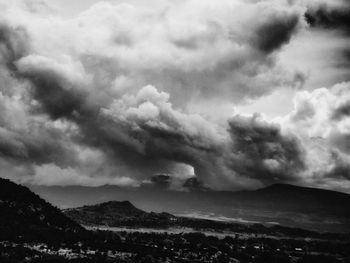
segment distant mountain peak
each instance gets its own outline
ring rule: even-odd
[[[64,212],[67,216],[84,225],[99,225],[118,226],[124,223],[137,222],[141,224],[151,224],[155,225],[166,222],[172,218],[176,217],[168,213],[159,213],[151,212],[149,213],[135,207],[131,202],[127,201],[109,201],[103,203],[64,210]]]
[[[291,184],[277,183],[267,186],[267,187],[256,190],[256,191],[265,192],[287,192],[285,191],[292,192],[302,192],[315,195],[330,195],[343,196],[347,196],[349,197],[350,195],[342,192],[339,192],[332,190],[302,186],[295,185]]]
[[[129,201],[109,201],[105,202],[93,205],[87,205],[80,207],[71,209],[67,209],[63,211],[69,215],[78,211],[83,214],[87,215],[87,214],[91,215],[93,214],[101,216],[106,215],[108,215],[112,217],[130,217],[139,216],[145,214],[146,214],[146,212],[142,210],[137,208]]]
[[[265,189],[273,190],[277,190],[282,189],[280,190],[295,189],[301,189],[306,187],[302,187],[290,184],[282,183],[274,183],[276,184],[272,184],[266,187],[258,189],[259,190],[267,190]]]
[[[107,202],[96,205],[96,209],[100,207],[106,211],[122,215],[131,216],[133,216],[142,214],[146,213],[144,211],[135,207],[131,202],[127,201],[111,201]],[[93,207],[89,207],[92,208],[93,210]]]
[[[137,208],[129,201],[109,201],[102,203],[98,204],[98,206],[105,207],[116,207],[133,208]]]

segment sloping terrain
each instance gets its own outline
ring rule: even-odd
[[[3,240],[15,238],[28,239],[36,239],[45,238],[51,235],[61,235],[64,233],[75,233],[85,230],[78,224],[64,215],[61,211],[38,196],[25,187],[14,183],[8,180],[0,178],[0,238]]]
[[[288,226],[330,232],[349,232],[350,226],[350,194],[320,189],[302,187],[284,184],[277,184],[265,188],[249,191],[232,192],[228,191],[194,190],[186,192],[163,190],[153,188],[141,187],[136,190],[132,188],[126,188],[114,186],[90,187],[71,186],[65,187],[30,187],[51,202],[64,207],[76,207],[88,203],[92,204],[105,202],[111,200],[129,200],[138,207],[146,211],[154,211],[158,212],[165,211],[177,215],[185,215],[192,216],[196,214],[242,222],[249,221],[249,222],[276,223]]]
[[[83,225],[100,225],[111,226],[128,225],[136,227],[137,226],[161,226],[168,225],[170,218],[176,218],[172,215],[167,213],[153,213],[155,212],[148,213],[135,207],[135,206],[128,201],[111,201],[95,205],[85,206],[73,209],[67,209],[63,212],[69,217],[73,219],[77,222]]]

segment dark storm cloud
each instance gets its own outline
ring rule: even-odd
[[[332,7],[324,5],[316,6],[318,7],[309,8],[305,14],[306,21],[313,27],[318,28],[330,29],[341,30],[346,34],[350,34],[350,3],[340,7]]]
[[[332,119],[336,120],[340,120],[345,117],[349,117],[350,115],[350,101],[348,101],[344,103],[336,108],[332,114]]]
[[[2,132],[0,135],[0,153],[3,157],[22,162],[32,163],[40,165],[41,164],[54,162],[63,167],[68,165],[74,163],[74,152],[68,147],[66,147],[62,141],[64,139],[62,135],[56,131],[51,131],[44,127],[41,127],[42,131],[39,136],[38,134],[12,133],[10,131]]]
[[[197,178],[195,177],[187,179],[184,183],[183,186],[183,187],[192,191],[207,191],[211,189],[209,188],[204,186],[203,182],[202,182]]]
[[[246,118],[237,116],[229,121],[230,128],[229,130],[232,137],[232,150],[239,158],[239,160],[231,162],[230,166],[241,174],[260,179],[260,180],[269,182],[278,181],[291,181],[296,180],[297,172],[303,169],[305,165],[303,159],[303,151],[299,142],[296,138],[292,136],[282,135],[280,129],[277,125],[270,124],[262,121],[258,121],[256,117],[250,118]]]
[[[173,109],[168,100],[170,95],[158,91],[153,87],[144,87],[134,98],[124,97],[116,101],[116,108],[103,109],[102,105],[93,104],[88,98],[86,93],[79,87],[79,83],[72,81],[55,67],[50,68],[38,58],[32,59],[29,63],[21,59],[16,65],[16,75],[19,79],[28,81],[32,87],[31,95],[39,104],[32,107],[37,113],[45,113],[54,121],[58,119],[66,119],[78,125],[80,134],[71,137],[76,143],[88,145],[102,149],[113,160],[122,161],[131,167],[135,165],[141,177],[147,178],[157,170],[170,170],[174,163],[184,163],[190,165],[194,168],[199,180],[210,181],[215,185],[215,181],[222,181],[229,182],[228,186],[235,184],[234,179],[230,178],[232,174],[254,178],[259,181],[268,182],[287,180],[292,180],[295,171],[302,166],[299,149],[295,140],[282,136],[278,128],[251,118],[236,117],[229,121],[229,133],[231,137],[227,142],[220,142],[218,135],[210,131],[211,124],[199,116],[186,114]],[[60,166],[64,166],[69,158],[73,164],[74,152],[67,147],[64,135],[58,132],[54,137],[45,130],[36,138],[17,137],[12,144],[1,145],[2,153],[12,158],[27,159],[38,164],[52,162]],[[167,188],[170,184],[170,178],[162,176],[150,179],[155,184]],[[203,187],[195,183],[188,183],[183,187],[203,189]],[[118,108],[120,104],[126,107]],[[107,110],[107,114],[100,114]]]
[[[158,174],[151,177],[151,182],[155,187],[163,189],[168,189],[171,183],[171,176],[162,174]]]
[[[16,62],[24,56],[28,54],[30,46],[30,40],[27,33],[23,28],[10,26],[2,24],[0,27],[0,77],[2,81],[0,84],[0,107],[1,111],[0,124],[0,156],[11,161],[15,165],[23,163],[30,165],[35,164],[37,165],[54,162],[62,166],[66,166],[74,163],[75,155],[74,151],[68,145],[65,137],[58,129],[46,125],[37,120],[30,121],[31,116],[25,116],[25,111],[23,113],[28,122],[25,128],[19,129],[15,129],[16,124],[9,123],[9,119],[13,119],[19,123],[23,120],[16,118],[16,112],[17,108],[10,108],[14,106],[19,107],[25,107],[27,93],[22,92],[23,101],[17,99],[17,104],[10,104],[14,101],[12,95],[15,91],[17,85],[22,85],[26,78],[17,69]],[[52,89],[46,96],[54,99],[56,90]],[[52,85],[55,85],[56,81],[52,81]],[[48,75],[45,79],[51,79]],[[64,98],[69,100],[71,96]],[[52,87],[47,87],[48,90]]]
[[[342,133],[336,132],[338,133],[333,132],[329,137],[329,141],[333,144],[332,145],[342,152],[346,154],[350,154],[350,133]]]
[[[258,28],[256,33],[257,33],[255,44],[261,51],[266,53],[270,53],[280,48],[285,44],[289,42],[292,36],[293,36],[299,25],[299,17],[296,13],[295,15],[276,17],[272,18]]]
[[[87,100],[86,93],[80,90],[75,83],[70,83],[66,77],[57,72],[44,68],[38,67],[30,68],[20,66],[19,77],[25,79],[31,83],[33,87],[33,96],[40,104],[32,109],[40,113],[46,113],[53,121],[60,118],[64,118],[77,124],[79,128],[79,134],[71,138],[77,143],[103,149],[107,155],[113,160],[118,160],[136,168],[139,174],[147,177],[160,169],[167,170],[172,166],[173,161],[189,163],[193,163],[190,138],[184,134],[179,133],[173,130],[166,130],[156,127],[145,125],[138,131],[133,131],[129,124],[118,123],[114,123],[100,115],[99,112],[102,106],[93,104]],[[60,161],[50,157],[50,151],[43,149],[43,155],[53,162],[60,165]],[[64,138],[57,137],[57,143]],[[57,152],[58,159],[61,152]],[[63,154],[60,158],[66,158]],[[190,145],[187,150],[186,144]]]
[[[329,172],[327,173],[326,177],[334,178],[336,179],[340,179],[350,180],[350,165],[344,162],[339,164],[335,167]]]
[[[25,73],[21,76],[28,80],[32,83],[34,87],[33,96],[36,100],[40,101],[44,111],[51,116],[52,119],[55,120],[64,117],[72,117],[73,112],[79,112],[84,103],[86,94],[82,91],[78,90],[77,88],[65,87],[62,79],[53,72],[44,70],[37,72],[31,72]]]
[[[13,62],[25,55],[29,45],[28,40],[28,36],[23,28],[19,27],[14,28],[9,26],[5,24],[0,22],[0,64],[6,64],[4,65],[13,69]]]
[[[10,161],[18,164],[39,165],[53,162],[60,166],[65,167],[75,163],[76,153],[71,147],[71,146],[65,135],[59,129],[45,125],[45,123],[35,122],[30,123],[23,129],[16,130],[6,123],[0,120],[0,156]],[[2,114],[8,114],[8,112],[2,112]]]
[[[237,114],[226,122],[214,120],[223,112],[209,107],[203,99],[215,98],[215,102],[232,106],[233,102],[260,97],[270,93],[277,87],[295,87],[304,80],[303,75],[280,66],[277,52],[303,27],[300,8],[288,5],[262,1],[254,5],[239,1],[232,3],[228,0],[217,8],[203,1],[189,1],[184,5],[175,3],[167,12],[156,10],[150,14],[137,5],[133,8],[104,2],[92,7],[81,16],[69,20],[56,17],[49,19],[37,18],[37,12],[31,13],[19,12],[18,20],[27,22],[27,30],[8,25],[0,27],[0,111],[0,161],[11,160],[15,165],[23,163],[42,169],[37,182],[81,182],[88,177],[87,184],[117,182],[147,184],[164,189],[180,187],[192,190],[223,189],[236,189],[242,187],[257,187],[268,183],[302,180],[299,174],[306,169],[305,150],[298,138],[259,116],[243,117]],[[295,114],[293,121],[300,123],[313,119],[318,113],[318,108],[306,105]],[[214,115],[206,116],[190,106],[193,101]],[[349,113],[345,105],[335,112],[334,121]],[[333,145],[345,145],[346,138],[334,133]],[[45,178],[47,166],[56,174]],[[55,175],[63,179],[53,180]],[[113,179],[127,177],[119,181]]]
[[[341,42],[345,43],[336,50],[336,60],[334,63],[336,70],[340,72],[344,72],[344,76],[341,80],[349,80],[350,64],[350,45],[346,44],[350,42],[350,2],[338,0],[339,1],[331,1],[320,4],[313,5],[307,8],[307,12],[305,14],[305,18],[306,22],[310,25],[310,27],[321,31],[325,33],[327,32],[333,35],[334,40],[329,40],[330,43],[337,43],[338,40],[340,44]]]
[[[145,124],[139,125],[140,129],[133,130],[132,126],[139,124],[131,122],[123,125],[111,123],[108,119],[103,121],[104,128],[96,130],[99,140],[104,140],[103,147],[110,150],[115,157],[126,162],[130,165],[137,165],[138,169],[146,176],[160,170],[169,171],[175,162],[185,163],[197,167],[205,160],[199,161],[200,156],[209,151],[215,151],[214,146],[203,146],[206,139],[199,136],[191,136],[185,132],[176,131],[173,127],[164,128]]]
[[[193,163],[190,138],[184,134],[171,130],[164,129],[147,125],[143,125],[141,130],[136,131],[131,128],[132,123],[126,123],[112,122],[107,118],[99,114],[102,106],[94,104],[91,100],[87,100],[87,94],[79,88],[79,84],[71,82],[67,77],[53,68],[46,68],[39,63],[39,66],[34,66],[18,63],[18,69],[17,76],[22,79],[29,81],[32,86],[32,96],[40,104],[33,106],[32,110],[37,113],[46,113],[54,121],[61,118],[66,119],[78,125],[79,129],[79,134],[75,135],[71,138],[77,143],[102,149],[111,160],[116,160],[124,162],[131,167],[134,166],[140,176],[147,177],[160,170],[169,170],[175,161],[189,163]],[[48,159],[55,163],[60,165],[60,161],[50,157],[50,151],[43,149],[43,153]],[[57,143],[64,138],[57,137]],[[57,152],[57,159],[61,155]],[[66,158],[63,154],[60,158]],[[188,150],[186,144],[189,144]]]
[[[345,161],[341,156],[340,154],[334,151],[333,151],[331,155],[332,160],[334,164],[332,168],[328,171],[326,177],[337,179],[341,178],[343,179],[350,180],[350,164]]]

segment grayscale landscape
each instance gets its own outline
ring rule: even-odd
[[[350,263],[350,2],[345,0],[27,0],[0,0],[0,263],[196,263]]]

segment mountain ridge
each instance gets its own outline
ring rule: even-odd
[[[82,225],[98,225],[115,226],[119,225],[146,226],[163,225],[167,224],[170,219],[176,217],[168,213],[164,213],[146,212],[142,210],[137,208],[129,201],[110,201],[92,205],[86,205],[81,207],[66,209],[62,210],[64,214]]]
[[[73,203],[72,207],[79,207],[87,203],[94,204],[114,200],[129,200],[139,208],[145,211],[151,211],[160,212],[165,211],[171,214],[188,214],[199,213],[248,221],[263,222],[274,222],[287,226],[333,232],[342,232],[350,230],[350,194],[329,190],[283,184],[275,184],[261,189],[232,192],[228,191],[188,191],[183,192],[160,189],[150,187],[126,188],[115,186],[106,186],[94,188],[76,186],[66,187],[32,187],[51,202],[61,204]]]
[[[47,235],[58,235],[64,233],[70,233],[83,232],[84,230],[80,225],[64,215],[59,209],[53,206],[38,195],[32,192],[26,187],[15,183],[7,179],[0,178],[0,233],[1,238],[9,237],[34,238]]]
[[[114,216],[118,216],[122,217],[129,216],[136,216],[144,214],[146,212],[142,210],[137,208],[129,201],[117,201],[113,200],[93,205],[85,205],[81,207],[65,209],[62,210],[63,212],[68,213],[75,210],[80,211],[84,211],[88,212],[90,211],[104,213],[110,212],[114,213]]]

